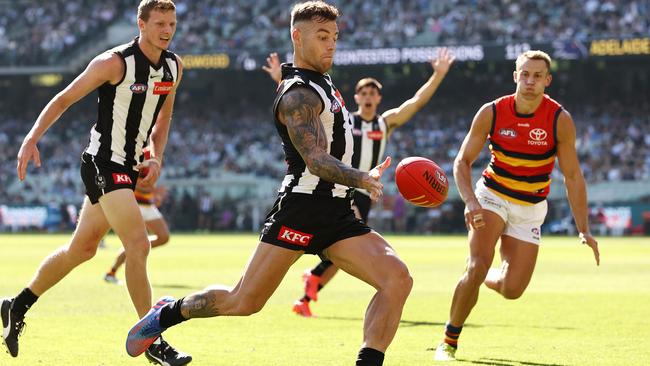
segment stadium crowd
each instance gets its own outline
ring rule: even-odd
[[[242,110],[225,112],[181,105],[176,114],[165,156],[163,180],[198,178],[216,178],[225,173],[271,178],[278,181],[286,173],[283,152],[268,113],[247,113]],[[15,157],[30,121],[24,115],[4,119],[0,127],[0,185],[6,189],[0,190],[0,204],[44,204],[53,202],[79,204],[84,193],[79,177],[79,155],[84,148],[91,123],[84,119],[69,119],[54,126],[39,145],[44,165],[38,169],[31,168],[26,182],[18,183],[15,169]],[[632,107],[613,102],[608,105],[594,105],[582,108],[569,107],[577,124],[578,136],[577,147],[587,182],[616,181],[650,179],[650,124],[646,123],[650,111],[650,102]],[[453,160],[473,116],[461,108],[446,108],[432,113],[421,113],[406,125],[392,134],[386,153],[397,161],[408,156],[426,156],[438,162],[450,176]],[[250,213],[253,202],[229,197],[217,200],[204,190],[188,189],[181,187],[170,187],[169,198],[162,207],[165,214],[178,217],[177,225],[184,229],[250,229]],[[388,195],[385,204],[391,210],[405,210],[399,195]],[[392,228],[406,227],[406,223],[396,226],[395,213],[387,214],[384,209],[376,211],[376,221],[390,216]],[[486,148],[475,165],[479,169],[487,164],[489,157]],[[444,219],[445,210],[431,214],[434,219]],[[385,177],[385,181],[392,181],[394,168]],[[431,225],[426,222],[412,222],[407,225]],[[211,217],[203,220],[197,219],[202,215]],[[557,170],[554,174],[556,179],[560,176]]]
[[[486,0],[461,0],[439,1],[414,0],[394,1],[337,1],[331,1],[340,7],[342,14],[339,24],[341,32],[339,48],[369,48],[418,44],[429,45],[486,42],[551,42],[557,39],[572,39],[583,40],[595,37],[623,37],[646,36],[650,33],[650,5],[645,0],[589,0],[585,1],[531,0],[498,2]],[[39,65],[60,64],[66,52],[93,40],[101,30],[118,21],[133,22],[135,18],[132,1],[124,0],[113,1],[79,0],[74,1],[54,0],[45,2],[23,0],[12,2],[0,12],[0,65]],[[258,50],[287,50],[291,47],[288,34],[289,10],[293,0],[244,0],[235,2],[220,0],[177,1],[178,26],[175,47],[179,53],[208,52],[237,49]]]

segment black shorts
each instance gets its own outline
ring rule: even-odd
[[[86,190],[86,194],[89,198],[92,204],[98,203],[100,197],[105,194],[115,190],[127,188],[133,191],[135,187],[138,176],[138,172],[129,167],[124,166],[111,161],[105,161],[84,152],[81,157],[81,177]]]
[[[368,223],[368,217],[372,202],[369,196],[356,190],[354,193],[353,198],[352,204],[357,207],[364,222]]]
[[[351,208],[351,198],[336,198],[297,193],[281,193],[277,199],[272,209],[268,214],[260,238],[263,242],[293,250],[304,251],[309,254],[320,254],[324,249],[341,240],[370,233],[371,229],[361,220],[356,218]]]

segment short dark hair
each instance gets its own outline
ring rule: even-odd
[[[149,19],[151,11],[156,10],[164,12],[167,11],[174,11],[176,10],[174,2],[171,0],[142,0],[138,7],[137,18],[142,20],[146,22]]]
[[[362,89],[366,87],[374,87],[381,95],[382,86],[383,85],[373,78],[368,77],[362,79],[357,82],[355,89],[355,94],[360,92],[359,91]]]
[[[340,15],[339,10],[334,6],[321,1],[307,1],[309,2],[299,3],[294,6],[291,12],[291,26],[294,26],[297,22],[309,20],[328,21],[335,21]]]

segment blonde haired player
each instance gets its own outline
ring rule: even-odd
[[[546,197],[549,191],[551,174],[557,157],[563,174],[568,198],[581,241],[592,249],[598,265],[599,261],[598,244],[589,231],[586,186],[579,164],[575,147],[576,133],[572,117],[563,107],[543,92],[553,79],[550,72],[551,58],[543,51],[528,51],[518,56],[513,76],[517,92],[483,105],[474,118],[469,132],[463,142],[454,163],[454,177],[461,196],[466,205],[465,218],[469,233],[469,255],[466,271],[457,284],[452,301],[449,320],[446,325],[444,341],[436,348],[435,360],[454,360],[458,339],[464,323],[478,299],[479,287],[484,283],[507,299],[516,299],[522,295],[529,283],[535,266],[541,238],[541,227],[547,212]],[[492,160],[472,190],[471,167],[485,144],[489,140]],[[496,243],[500,239],[501,268],[490,268],[495,252]]]
[[[53,287],[75,268],[94,256],[102,238],[111,227],[119,237],[126,252],[126,282],[130,297],[139,316],[145,315],[152,303],[151,289],[147,273],[147,259],[150,247],[143,218],[138,208],[133,192],[139,169],[148,168],[150,172],[143,179],[144,184],[153,184],[159,176],[169,130],[176,90],[182,78],[182,63],[179,57],[168,50],[176,29],[176,17],[175,4],[170,0],[142,0],[138,6],[137,19],[139,34],[132,42],[118,46],[95,57],[81,74],[47,104],[22,143],[17,158],[17,171],[20,181],[25,179],[29,162],[33,160],[36,166],[41,165],[37,143],[47,131],[69,107],[93,91],[98,90],[98,114],[95,125],[90,129],[89,143],[81,157],[81,177],[87,192],[76,229],[70,241],[49,255],[41,264],[29,284],[13,298],[1,300],[0,307],[3,329],[3,341],[12,357],[17,357],[19,349],[18,338],[25,325],[24,318],[26,313],[46,291]],[[144,353],[151,362],[167,365],[183,365],[191,362],[191,357],[176,350],[159,337]],[[151,142],[152,158],[139,163],[146,140]]]

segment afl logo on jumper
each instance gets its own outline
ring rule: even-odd
[[[140,94],[146,92],[148,88],[148,86],[147,84],[135,83],[130,86],[130,90],[135,94]]]
[[[516,131],[512,129],[507,128],[503,128],[499,130],[499,135],[505,138],[515,138],[517,135]]]
[[[531,140],[528,140],[528,144],[531,145],[538,145],[536,146],[542,145],[546,146],[549,142],[545,141],[547,137],[547,132],[544,130],[540,128],[535,128],[529,132],[529,136]]]

